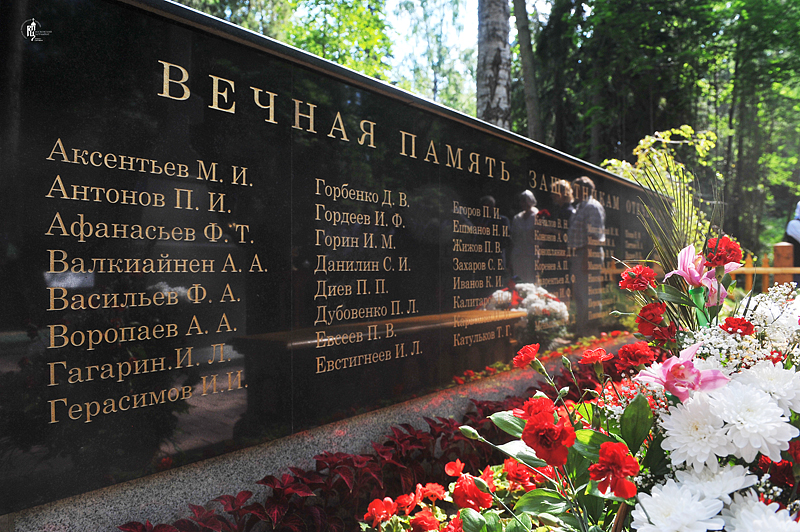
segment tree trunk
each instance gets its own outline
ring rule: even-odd
[[[540,109],[536,76],[536,66],[532,46],[532,41],[529,22],[525,0],[513,0],[520,51],[520,57],[523,74],[523,83],[527,116],[528,138],[539,141],[545,141],[540,119]]]
[[[505,129],[510,129],[510,60],[509,29],[510,10],[508,0],[479,0],[478,57],[476,75],[477,84],[476,91],[477,117]]]

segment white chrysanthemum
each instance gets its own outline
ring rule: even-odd
[[[710,400],[706,394],[698,392],[691,398],[684,403],[670,408],[670,413],[662,418],[662,425],[666,432],[666,436],[662,444],[664,450],[671,451],[670,458],[674,465],[685,463],[690,464],[695,470],[699,471],[706,467],[716,471],[718,467],[717,457],[725,457],[734,451],[724,425],[724,420],[712,409]]]
[[[633,518],[632,527],[640,532],[704,532],[708,530],[720,530],[724,524],[723,520],[717,516],[723,505],[722,501],[715,499],[701,499],[699,495],[687,489],[683,489],[671,479],[666,484],[653,487],[651,496],[643,493],[639,495],[639,502],[631,514]]]
[[[777,502],[767,505],[760,501],[755,493],[751,491],[744,496],[738,493],[734,495],[734,501],[730,506],[722,511],[722,518],[724,519],[726,532],[751,532],[758,531],[781,532],[800,532],[800,524],[792,520],[790,513],[786,510],[780,510]]]
[[[725,428],[734,448],[733,454],[749,462],[754,461],[759,451],[776,463],[781,460],[780,451],[789,449],[789,441],[798,435],[800,431],[789,423],[789,419],[784,416],[782,410],[767,393],[736,381],[731,381],[728,385],[710,393],[712,407],[726,423]]]
[[[730,494],[754,485],[758,479],[755,475],[749,475],[747,469],[740,465],[731,466],[726,465],[716,472],[706,467],[698,472],[692,469],[685,471],[676,471],[675,474],[681,486],[690,490],[707,499],[719,499],[728,505],[731,501]]]
[[[752,386],[769,394],[772,398],[783,410],[784,416],[791,417],[791,411],[800,411],[800,375],[792,369],[788,370],[767,360],[759,362],[752,367],[734,375],[734,379],[744,384]]]

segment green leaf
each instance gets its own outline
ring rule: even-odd
[[[588,422],[586,423],[592,424],[594,417],[594,403],[582,402],[577,406],[576,411]]]
[[[582,456],[588,459],[596,463],[599,458],[599,450],[602,443],[616,441],[610,437],[597,431],[586,429],[576,431],[576,439],[573,448]]]
[[[542,513],[549,513],[555,515],[563,514],[568,507],[568,503],[566,499],[558,493],[554,491],[542,488],[529,491],[518,500],[514,507],[514,512],[529,512],[535,515]]]
[[[526,423],[526,420],[513,416],[512,411],[501,411],[493,414],[489,417],[496,426],[508,434],[516,438],[521,438],[522,433]]]
[[[491,512],[486,512],[483,516],[486,522],[486,532],[503,532],[502,524],[499,517],[497,513],[490,511]]]
[[[498,449],[522,463],[533,468],[545,467],[547,463],[536,456],[535,452],[521,440],[513,440],[510,442],[497,446]]]
[[[657,290],[657,296],[659,300],[672,302],[691,307],[695,307],[695,303],[681,291],[678,289],[669,285],[661,285],[661,290]]]
[[[584,529],[581,523],[575,515],[571,514],[564,514],[558,517],[568,528],[561,527],[562,530],[568,530],[579,531]]]
[[[582,493],[578,493],[578,500],[592,520],[597,522],[601,519],[604,507],[604,501],[600,498]]]
[[[659,477],[667,474],[669,470],[668,466],[669,460],[661,445],[663,438],[663,434],[657,433],[648,448],[647,452],[642,461],[642,466],[650,470],[650,474]]]
[[[530,532],[532,529],[532,525],[530,517],[527,513],[520,513],[517,517],[523,524],[521,525],[516,519],[512,519],[507,522],[506,532]]]
[[[587,458],[583,456],[576,450],[574,445],[569,450],[567,461],[565,467],[568,474],[576,486],[588,482],[589,478],[588,468],[592,465],[592,462]]]
[[[462,521],[462,528],[464,532],[486,532],[486,520],[480,513],[470,508],[465,508],[460,510],[460,517]]]
[[[728,289],[733,281],[733,280],[729,273],[725,273],[722,278],[720,282],[725,289],[728,290]]]
[[[625,409],[620,419],[620,428],[621,436],[634,456],[637,453],[642,444],[649,434],[653,423],[653,414],[648,401],[645,396],[641,394],[637,394],[633,400]]]

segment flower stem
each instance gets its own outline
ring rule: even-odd
[[[527,532],[531,532],[531,529],[525,525],[513,511],[507,507],[507,506],[497,495],[492,492],[490,492],[493,498],[499,502],[502,507],[509,513],[510,513],[523,529]]]
[[[695,312],[699,327],[708,327],[709,319],[705,309],[705,291],[704,287],[701,286],[697,287],[689,287],[689,294],[695,305]]]

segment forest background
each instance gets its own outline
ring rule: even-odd
[[[800,197],[800,0],[415,0],[179,0],[186,5],[292,45],[460,111],[481,118],[598,165],[610,159],[636,161],[633,151],[642,139],[654,132],[692,126],[671,137],[671,148],[697,177],[697,189],[706,209],[723,206],[722,230],[737,237],[745,249],[761,255],[779,241]],[[701,155],[689,130],[714,133],[704,138],[716,140],[712,149]],[[487,101],[487,82],[500,97],[500,101]]]

